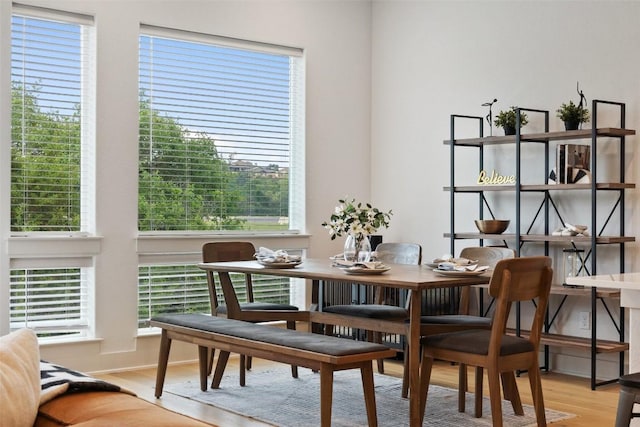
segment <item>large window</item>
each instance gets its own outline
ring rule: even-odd
[[[93,48],[93,23],[91,18],[33,8],[16,7],[12,16],[11,41],[11,84],[12,94],[11,127],[11,231],[28,239],[34,235],[53,234],[77,235],[92,231],[93,223],[91,204],[92,185],[89,179],[93,152],[93,92],[95,87],[92,74]],[[47,260],[37,258],[22,262],[21,267],[12,269],[10,275],[10,314],[11,328],[30,327],[42,335],[86,334],[90,327],[88,294],[92,280],[91,262],[78,262],[78,258],[51,261]]]
[[[292,174],[292,152],[300,142],[300,105],[297,101],[301,78],[299,50],[233,41],[238,46],[229,46],[230,40],[144,27],[140,40],[139,230],[144,231],[244,230],[257,231],[287,230],[291,228],[290,217]]]
[[[303,111],[302,92],[303,72],[301,50],[152,27],[142,26],[140,39],[139,90],[140,117],[138,209],[138,228],[143,233],[179,232],[249,233],[270,232],[295,232],[302,224],[299,206],[303,203]],[[139,268],[139,327],[147,326],[150,316],[159,313],[209,310],[208,290],[204,274],[196,268],[183,265],[146,265]],[[256,297],[261,294],[271,302],[290,302],[289,281],[264,277],[253,281]]]

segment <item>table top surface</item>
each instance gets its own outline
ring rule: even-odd
[[[623,289],[640,290],[640,273],[636,272],[632,272],[630,273],[608,274],[604,275],[584,276],[569,278],[565,279],[567,283],[573,285],[606,288]]]
[[[292,268],[273,268],[261,265],[256,261],[202,263],[198,264],[199,268],[221,272],[234,272],[273,275],[280,276],[302,278],[316,280],[329,280],[367,284],[409,289],[420,289],[469,285],[488,283],[490,278],[490,271],[480,275],[448,276],[443,276],[433,271],[433,268],[426,265],[416,265],[388,264],[389,270],[381,274],[349,274],[337,267],[332,266],[331,259],[305,258],[302,263]]]

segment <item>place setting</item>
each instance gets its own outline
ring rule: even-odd
[[[301,257],[297,255],[290,255],[284,250],[274,250],[264,247],[260,247],[254,256],[259,264],[269,268],[277,268],[279,269],[294,268],[302,263]]]
[[[456,277],[475,276],[480,275],[488,271],[490,267],[486,265],[479,265],[478,260],[472,260],[465,258],[455,258],[449,255],[445,255],[439,258],[434,259],[431,263],[427,263],[427,266],[432,268],[435,273],[442,276]]]

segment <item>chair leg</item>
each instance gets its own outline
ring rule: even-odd
[[[511,402],[514,413],[519,416],[523,416],[524,412],[521,401],[517,385],[515,378],[515,374],[512,370],[511,372],[503,372],[501,376],[504,396],[505,400],[509,400]]]
[[[483,384],[484,372],[482,367],[475,367],[475,397],[474,416],[481,419],[483,410]]]
[[[218,359],[212,381],[211,388],[214,389],[220,388],[219,387],[230,353],[226,351],[220,351],[219,354]]]
[[[382,344],[382,333],[378,332],[367,331],[367,337],[372,337],[368,340],[380,344]],[[378,371],[380,374],[384,374],[384,360],[382,359],[377,359],[377,365]]]
[[[488,381],[489,385],[491,409],[492,422],[494,427],[502,427],[503,425],[501,402],[500,374],[496,367],[488,367],[487,372]]]
[[[377,412],[375,398],[375,394],[373,374],[372,364],[369,362],[365,362],[360,368],[367,416],[369,426],[377,427]]]
[[[213,369],[215,353],[215,348],[211,348],[210,351],[210,353],[208,358],[207,375],[211,375]]]
[[[404,349],[403,372],[402,391],[401,395],[403,398],[407,398],[409,393],[409,371],[408,362],[409,346],[405,342]]]
[[[535,410],[536,418],[538,427],[542,427],[546,426],[546,419],[543,396],[540,373],[537,358],[536,358],[535,362],[529,367],[528,372],[532,398]]]
[[[459,364],[458,377],[459,375],[458,386],[458,410],[461,414],[465,412],[466,402],[466,392],[468,391],[467,368],[466,364]]]

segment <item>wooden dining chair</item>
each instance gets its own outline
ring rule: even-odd
[[[421,316],[421,337],[441,333],[472,329],[491,329],[491,318],[483,316],[479,312],[477,316],[470,313],[470,305],[472,288],[468,286],[459,288],[458,299],[458,314],[426,315]],[[492,271],[499,260],[515,258],[515,250],[504,247],[468,247],[461,250],[459,257],[475,261],[481,266],[489,266]],[[405,359],[403,378],[402,397],[408,397],[408,364]],[[463,388],[467,391],[467,380],[466,365],[460,364],[459,369],[460,382]],[[481,396],[476,399],[476,416],[481,418],[482,408],[482,401]],[[461,400],[458,407],[461,412],[465,412],[465,401]],[[405,345],[405,355],[408,349]]]
[[[244,284],[246,296],[246,302],[240,302],[234,286],[226,286],[221,281],[224,304],[219,303],[216,281],[213,271],[207,270],[207,278],[211,307],[211,315],[258,323],[272,321],[286,321],[288,329],[296,329],[296,321],[305,321],[309,318],[295,306],[288,304],[255,301],[251,274],[244,274]],[[202,259],[204,263],[211,262],[247,261],[253,260],[256,252],[254,245],[250,242],[237,241],[232,242],[211,242],[203,244],[202,253]],[[251,358],[240,354],[240,385],[245,386],[245,370],[251,368]],[[208,370],[211,374],[215,349],[211,349]],[[297,367],[292,365],[292,376],[297,378]],[[220,357],[228,358],[228,354],[221,353]],[[235,286],[242,286],[236,282]]]
[[[496,265],[490,281],[489,294],[496,300],[491,330],[480,329],[452,332],[426,336],[421,339],[422,351],[420,394],[420,410],[424,417],[433,362],[435,359],[449,361],[476,367],[478,377],[482,379],[483,370],[486,369],[489,385],[493,426],[502,426],[502,416],[500,380],[502,374],[505,390],[505,399],[510,400],[517,415],[523,415],[519,394],[515,380],[515,370],[527,370],[538,427],[546,426],[545,414],[539,364],[539,346],[549,295],[553,273],[551,257],[537,256],[501,260]],[[512,302],[536,300],[536,309],[532,319],[529,336],[525,338],[505,334]],[[481,393],[482,380],[476,386],[476,394]],[[466,392],[459,386],[459,395]]]
[[[406,305],[399,306],[389,299],[390,294],[386,287],[382,286],[378,286],[375,290],[373,304],[330,305],[322,309],[325,312],[363,318],[403,322],[408,319],[408,310]],[[411,243],[398,243],[390,242],[388,243],[380,243],[376,248],[376,259],[384,263],[397,264],[407,264],[420,265],[422,258],[422,248],[419,244]],[[382,333],[374,331],[366,331],[368,341],[382,343]],[[325,325],[325,334],[333,334],[333,325]],[[378,360],[378,371],[384,374],[384,365],[382,360]]]

